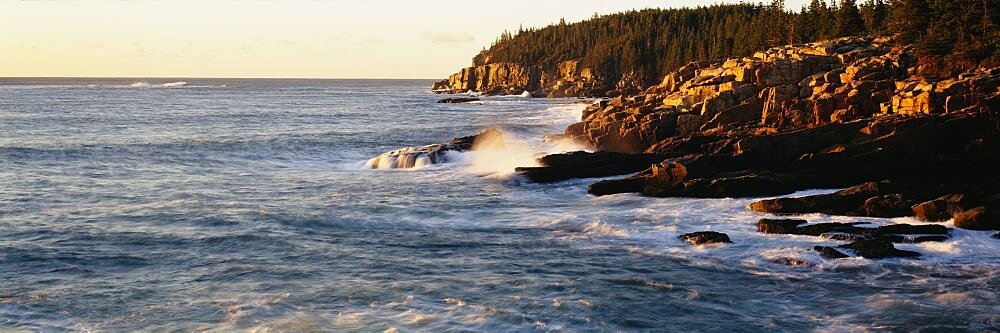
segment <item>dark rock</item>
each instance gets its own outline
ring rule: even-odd
[[[798,227],[791,231],[793,234],[819,236],[829,233],[861,234],[862,234],[867,230],[871,230],[868,228],[863,228],[855,227],[856,224],[864,224],[862,223],[819,223],[817,224],[810,224]]]
[[[950,194],[912,206],[912,211],[918,220],[932,222],[937,222],[946,221],[952,218],[954,214],[964,211],[963,202],[966,196],[962,194]]]
[[[874,228],[857,227],[865,222],[849,223],[828,223],[806,224],[804,220],[777,220],[763,219],[757,223],[759,231],[765,233],[774,233],[818,236],[829,239],[855,242],[856,241],[876,239],[886,239],[892,242],[905,243],[912,243],[930,241],[942,241],[948,239],[949,229],[941,225],[919,225],[899,224],[887,225]]]
[[[625,178],[621,179],[603,180],[590,185],[588,188],[588,193],[597,196],[625,193],[635,193],[642,192],[646,182],[640,178]]]
[[[946,227],[942,225],[921,225],[899,224],[889,225],[881,226],[875,229],[875,233],[879,235],[900,234],[913,234],[936,235],[947,235],[951,231]]]
[[[831,215],[862,215],[863,206],[868,199],[878,195],[880,187],[885,186],[888,182],[869,182],[828,194],[789,198],[780,198],[757,201],[750,204],[748,208],[754,211],[777,214],[795,214],[820,213]]]
[[[540,183],[560,181],[569,179],[582,178],[604,177],[632,173],[647,169],[653,164],[659,163],[663,159],[654,154],[629,154],[599,151],[593,153],[581,151],[567,153],[546,155],[538,160],[542,167],[519,167],[514,170],[531,180]]]
[[[688,242],[695,245],[718,243],[732,243],[732,242],[727,234],[718,232],[710,231],[703,231],[697,232],[684,234],[679,236],[679,238]]]
[[[920,256],[920,253],[912,251],[901,250],[897,249],[893,246],[892,242],[886,239],[871,239],[869,240],[860,240],[847,244],[839,246],[839,248],[854,250],[857,255],[862,257],[874,259],[894,257],[915,257]]]
[[[973,230],[1000,230],[1000,218],[999,214],[995,214],[988,210],[989,207],[981,206],[956,214],[953,222],[956,227]]]
[[[682,188],[671,187],[667,188],[649,188],[643,195],[660,197],[669,196],[698,197],[703,198],[734,198],[767,195],[780,195],[794,192],[805,184],[815,183],[816,177],[801,175],[787,174],[764,171],[750,171],[738,173],[719,175],[715,178],[699,178],[685,181]]]
[[[798,226],[807,223],[807,220],[793,219],[761,219],[756,224],[759,232],[773,234],[793,234]]]
[[[996,233],[998,234],[995,234],[991,237],[999,240],[1000,240],[1000,233]]]
[[[813,249],[820,253],[820,255],[826,258],[832,259],[847,258],[851,256],[843,253],[836,249],[832,247],[819,246],[815,246]]]
[[[481,100],[479,98],[465,97],[456,97],[454,98],[447,98],[439,100],[437,103],[444,103],[449,104],[464,103],[477,101]]]
[[[888,218],[910,216],[912,213],[912,203],[901,194],[889,194],[869,198],[863,203],[864,216],[873,217]]]
[[[861,233],[835,232],[831,232],[827,233],[824,233],[818,236],[826,239],[852,242],[857,240],[872,239],[868,235]]]

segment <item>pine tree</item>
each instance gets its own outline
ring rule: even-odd
[[[908,43],[916,43],[926,32],[929,25],[929,18],[931,10],[926,0],[894,0],[892,4],[892,9],[890,12],[890,30],[899,35],[901,41]]]
[[[855,36],[866,32],[865,24],[855,0],[841,0],[837,14],[836,29],[835,29],[837,37]]]

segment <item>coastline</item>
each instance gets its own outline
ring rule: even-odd
[[[881,218],[912,217],[924,222],[952,221],[957,228],[1000,231],[1000,180],[992,170],[1000,169],[1000,116],[1000,68],[980,68],[957,77],[933,78],[919,75],[909,48],[889,38],[849,38],[772,48],[749,57],[694,62],[667,75],[659,85],[645,87],[641,92],[600,100],[585,110],[581,122],[568,127],[564,135],[594,147],[596,152],[549,155],[538,160],[539,166],[522,166],[516,171],[535,182],[634,174],[626,178],[605,180],[592,184],[587,192],[596,195],[635,192],[645,196],[722,198],[780,196],[815,188],[838,188],[844,190],[824,195],[782,198],[751,202],[747,209],[783,216],[817,213]],[[435,92],[445,92],[522,93],[534,96],[562,96],[566,91],[554,93],[524,79],[533,75],[518,67],[497,68],[474,72],[468,69],[434,85]],[[824,225],[814,236],[854,241],[843,246],[862,256],[878,257],[860,248],[892,249],[892,243],[946,240],[949,231],[912,228],[893,233],[878,233],[845,225]],[[564,79],[573,82],[577,71],[563,69]],[[596,91],[583,89],[572,91],[582,96]],[[793,227],[778,233],[802,233]],[[488,84],[477,78],[490,77]],[[940,237],[919,237],[937,233]]]

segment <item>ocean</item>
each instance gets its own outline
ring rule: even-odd
[[[541,154],[582,149],[572,144],[542,139],[546,134],[561,133],[592,100],[497,96],[462,104],[438,104],[426,80],[79,79],[0,79],[0,329],[37,331],[575,331],[829,331],[998,330],[1000,320],[1000,243],[985,232],[954,229],[950,241],[896,245],[923,253],[919,259],[822,259],[812,247],[840,244],[820,237],[759,234],[754,223],[765,215],[744,208],[752,199],[646,198],[632,194],[594,197],[585,193],[594,178],[536,185],[513,175],[513,166],[530,165]],[[365,162],[386,151],[443,142],[491,127],[503,131],[507,148],[501,151],[449,153],[450,162],[408,169],[371,169]],[[728,233],[734,244],[694,247],[676,238],[682,233],[708,230]],[[883,219],[812,215],[803,216],[811,222],[921,223],[911,218]],[[826,193],[831,189],[816,189],[799,194]]]

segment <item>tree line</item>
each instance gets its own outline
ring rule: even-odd
[[[634,73],[647,85],[657,81],[664,75],[691,61],[746,56],[773,46],[811,42],[846,36],[896,36],[899,41],[913,45],[922,64],[949,75],[981,65],[1000,65],[1000,28],[1000,0],[867,0],[860,4],[855,0],[826,1],[814,0],[808,5],[796,10],[786,8],[784,0],[775,0],[768,4],[760,3],[720,4],[692,8],[660,9],[647,9],[593,17],[585,21],[569,24],[564,21],[541,28],[520,28],[516,33],[505,32],[490,46],[473,59],[474,64],[505,62],[551,66],[564,60],[581,59],[584,66],[600,69],[610,84],[626,73]]]

